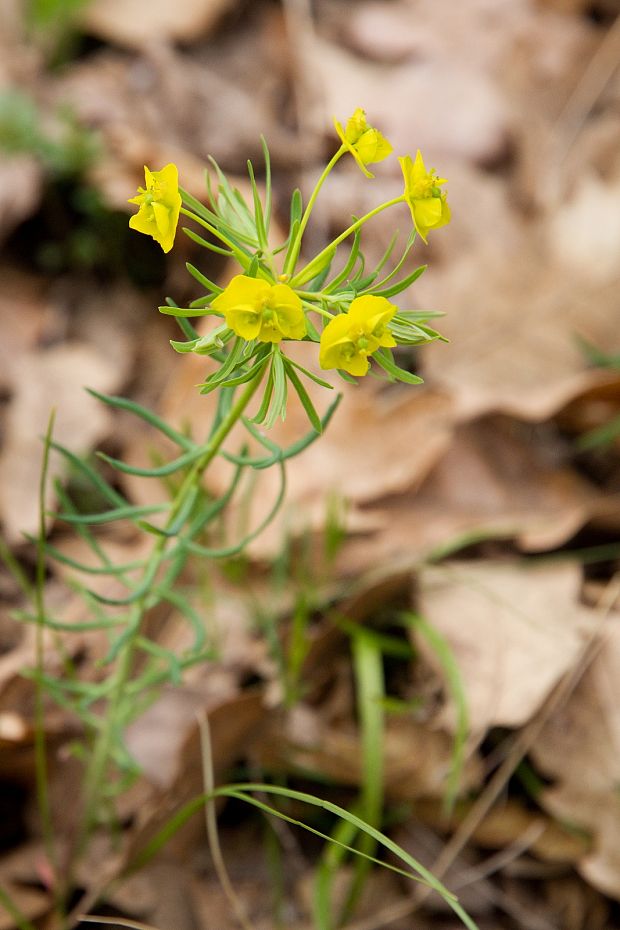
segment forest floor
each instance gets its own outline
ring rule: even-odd
[[[411,307],[443,311],[438,327],[447,338],[401,358],[425,379],[420,387],[369,379],[340,386],[344,396],[324,435],[289,465],[286,503],[277,520],[240,556],[182,581],[214,644],[212,656],[160,690],[129,729],[125,744],[142,772],[117,798],[113,830],[97,832],[75,867],[73,905],[170,930],[226,930],[239,924],[199,815],[183,826],[154,858],[120,884],[112,881],[166,821],[203,790],[204,758],[196,716],[208,715],[216,781],[283,784],[352,811],[364,811],[369,745],[364,725],[364,667],[358,646],[365,643],[381,666],[381,828],[452,890],[480,930],[612,930],[620,927],[620,22],[616,0],[360,0],[174,0],[55,1],[0,5],[0,523],[0,930],[62,927],[54,910],[55,878],[36,793],[41,718],[47,748],[50,819],[55,849],[74,848],[80,832],[84,722],[49,686],[41,716],[32,670],[37,661],[50,679],[70,665],[90,687],[106,680],[107,633],[83,629],[93,610],[66,559],[89,560],[89,543],[60,520],[48,517],[47,538],[66,562],[49,560],[40,592],[49,613],[77,630],[44,634],[25,621],[37,573],[42,441],[55,408],[54,441],[91,461],[96,448],[136,465],[168,451],[145,426],[93,398],[83,387],[143,403],[178,428],[204,436],[214,410],[198,390],[209,362],[169,347],[179,329],[156,309],[169,295],[182,307],[200,294],[184,263],[223,283],[230,277],[228,263],[182,236],[170,255],[126,227],[144,167],[176,162],[185,188],[202,199],[209,155],[246,194],[248,157],[262,180],[261,133],[272,151],[276,224],[284,224],[291,189],[307,194],[336,142],[331,122],[362,106],[400,154],[421,151],[447,182],[453,222],[414,252],[429,268],[405,296]],[[343,924],[350,930],[455,930],[462,925],[445,902],[396,872],[375,867],[365,873],[319,837],[231,798],[218,808],[219,842],[238,903],[255,929],[334,927],[352,879],[361,874],[361,896]],[[402,188],[397,162],[381,163],[369,184],[351,160],[331,174],[311,232],[313,246]],[[87,510],[91,492],[63,456],[51,457],[46,495],[51,510],[63,493]],[[153,649],[179,651],[188,639],[186,620],[171,602],[147,619]],[[227,534],[259,524],[276,490],[271,473],[259,472]],[[97,535],[111,559],[129,563],[143,552],[145,536],[122,524]],[[327,810],[280,800],[281,813],[332,836],[338,822]],[[394,231],[382,213],[364,242],[368,263],[377,263]],[[117,485],[136,506],[160,499],[150,480],[133,475]],[[272,436],[287,445],[304,431],[295,406]],[[216,462],[209,488],[222,494],[227,472]],[[316,913],[323,875],[331,917]],[[114,580],[93,576],[91,587],[106,597]]]

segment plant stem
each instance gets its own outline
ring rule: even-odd
[[[384,210],[401,202],[405,202],[405,196],[403,194],[378,206],[357,220],[346,229],[327,246],[311,260],[312,261],[288,282],[291,287],[296,288],[312,279],[320,269],[321,261],[343,241],[358,229],[366,222]]]
[[[293,246],[288,254],[285,266],[283,270],[285,274],[289,274],[293,273],[300,251],[303,235],[313,208],[321,188],[328,175],[338,161],[347,150],[346,146],[342,145],[337,151],[328,163],[319,178],[310,197],[300,223]]]
[[[51,411],[44,441],[44,449],[39,488],[39,528],[37,546],[36,579],[34,590],[34,600],[37,619],[35,637],[35,659],[37,675],[35,688],[34,731],[34,744],[37,800],[42,826],[46,853],[53,870],[58,871],[54,846],[53,829],[49,796],[45,725],[45,711],[43,701],[43,687],[42,678],[44,667],[44,643],[45,613],[44,593],[46,565],[45,558],[45,495],[49,469],[49,461],[55,417],[55,410]]]
[[[128,636],[119,654],[113,675],[108,702],[100,731],[97,736],[85,777],[85,795],[81,834],[76,844],[73,861],[77,860],[84,850],[97,823],[107,769],[118,725],[119,711],[124,697],[125,687],[130,676],[136,642],[140,634],[140,625],[143,614],[156,601],[157,593],[149,590],[133,604],[128,621]],[[205,470],[218,453],[225,440],[242,415],[259,385],[261,379],[259,373],[249,383],[208,441],[203,456],[196,461],[177,492],[165,528],[170,527],[181,509],[200,481]],[[161,536],[157,540],[143,571],[143,577],[154,577],[165,557],[170,537]]]

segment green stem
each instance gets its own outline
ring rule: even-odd
[[[358,229],[366,222],[384,210],[390,207],[405,201],[405,195],[403,194],[398,197],[388,201],[380,205],[357,220],[346,229],[327,246],[307,265],[296,275],[288,282],[292,288],[296,288],[312,279],[319,272],[322,260],[350,235]]]
[[[44,644],[45,610],[44,594],[46,566],[45,551],[46,528],[45,523],[45,495],[49,469],[49,462],[55,416],[53,409],[49,418],[44,444],[43,459],[39,487],[39,528],[37,545],[36,580],[34,591],[34,601],[37,620],[35,639],[35,658],[37,674],[35,690],[34,729],[34,745],[37,801],[42,825],[46,854],[53,869],[58,870],[54,845],[52,820],[48,786],[48,773],[45,728],[44,689],[42,678],[44,667]]]
[[[131,631],[119,654],[112,678],[109,698],[101,728],[97,737],[85,778],[85,796],[82,832],[76,845],[74,860],[82,854],[97,823],[100,803],[121,706],[125,696],[125,687],[131,672],[136,642],[140,634],[140,622],[144,612],[153,604],[154,592],[147,592],[134,603],[128,619],[128,627]],[[177,492],[165,528],[170,527],[190,494],[194,492],[205,470],[215,457],[234,426],[240,419],[259,385],[261,378],[257,376],[249,382],[245,389],[213,434],[202,457],[196,461]],[[143,577],[153,577],[162,564],[170,538],[163,536],[158,539],[144,568]]]
[[[309,311],[314,312],[322,316],[329,321],[329,320],[333,319],[334,316],[335,315],[316,303],[302,298],[302,303]]]
[[[324,182],[335,165],[342,156],[347,150],[346,146],[342,145],[337,151],[328,163],[319,178],[310,197],[300,223],[296,236],[294,244],[288,254],[285,266],[283,270],[285,274],[291,274],[294,270],[300,251],[302,239],[313,208]]]

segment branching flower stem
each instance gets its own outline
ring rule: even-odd
[[[109,700],[99,733],[95,742],[85,778],[84,813],[82,820],[82,831],[75,848],[73,862],[77,861],[84,850],[98,822],[99,811],[105,789],[106,774],[108,767],[121,705],[124,698],[125,687],[130,677],[136,642],[140,634],[141,621],[145,612],[153,603],[153,591],[144,593],[132,606],[128,624],[128,635],[118,655],[112,679]],[[213,434],[202,457],[198,459],[186,477],[175,496],[165,528],[171,527],[189,497],[194,494],[206,469],[218,453],[235,424],[239,421],[260,384],[261,378],[258,374],[249,383]],[[170,537],[162,535],[157,540],[143,571],[143,577],[153,577],[163,563]]]
[[[301,246],[302,238],[318,195],[327,177],[335,165],[339,160],[347,151],[346,146],[342,145],[337,151],[328,163],[319,178],[310,197],[301,220],[295,239],[295,243],[289,253],[284,271],[285,274],[291,274],[295,267],[299,254]]]
[[[310,263],[293,276],[288,283],[292,288],[297,288],[311,280],[320,270],[326,259],[336,248],[344,240],[376,215],[388,208],[406,201],[403,194],[378,206],[357,220],[347,228],[312,259]]]

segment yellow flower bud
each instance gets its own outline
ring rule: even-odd
[[[353,156],[366,177],[373,177],[372,173],[367,170],[366,165],[384,160],[392,151],[392,146],[378,130],[368,125],[364,110],[358,107],[349,119],[344,130],[339,122],[334,119],[334,125],[337,133],[343,144]]]

